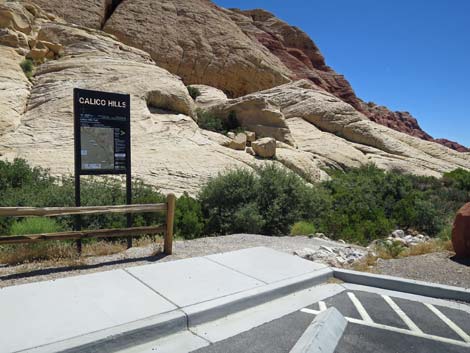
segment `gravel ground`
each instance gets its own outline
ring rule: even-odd
[[[160,254],[155,255],[155,247],[150,246],[130,249],[122,253],[106,256],[82,258],[79,262],[66,261],[62,262],[50,262],[34,263],[12,266],[0,267],[0,288],[10,286],[39,281],[50,280],[82,274],[98,272],[121,268],[125,268],[153,263],[170,261],[187,258],[202,256],[260,246],[270,247],[270,248],[292,254],[294,251],[306,248],[317,249],[322,245],[329,246],[347,246],[340,243],[313,238],[299,236],[273,237],[258,235],[239,234],[219,237],[203,238],[185,241],[175,241],[173,245],[173,255],[167,256]]]
[[[174,241],[173,255],[167,256],[160,254],[155,255],[155,247],[132,248],[119,254],[97,257],[82,258],[79,263],[68,262],[36,263],[0,267],[0,288],[20,284],[55,279],[83,274],[155,263],[232,251],[259,246],[264,246],[291,254],[295,251],[307,248],[317,250],[321,245],[330,246],[347,246],[340,243],[323,240],[317,238],[299,237],[275,237],[241,234],[220,237],[204,238],[186,241]],[[450,252],[442,252],[391,260],[379,260],[373,271],[377,273],[462,287],[470,288],[470,260],[465,263],[454,261]]]
[[[432,282],[454,286],[470,288],[470,260],[460,261],[453,259],[454,254],[449,252],[438,252],[398,259],[386,260],[379,260],[374,272],[382,274],[407,278],[417,280]]]

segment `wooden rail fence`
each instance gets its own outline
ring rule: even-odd
[[[145,204],[110,206],[63,207],[38,208],[24,207],[0,207],[0,217],[48,217],[72,215],[113,214],[124,214],[145,213],[162,212],[166,213],[166,221],[164,225],[160,226],[136,227],[131,228],[76,231],[69,231],[63,232],[28,235],[0,236],[0,245],[27,243],[33,243],[42,241],[61,240],[80,240],[90,238],[127,238],[142,235],[147,235],[164,234],[164,253],[168,255],[172,254],[173,231],[176,199],[174,195],[170,193],[167,197],[166,203],[156,204]]]

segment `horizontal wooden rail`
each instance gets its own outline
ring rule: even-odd
[[[29,235],[9,236],[0,236],[0,245],[12,244],[29,243],[51,240],[72,240],[92,238],[105,238],[122,237],[142,235],[166,234],[166,226],[159,226],[157,227],[139,227],[119,229],[88,230],[84,231],[76,231],[40,234]]]
[[[149,213],[166,211],[167,207],[166,203],[160,204],[148,204],[142,205],[138,204],[134,205],[104,206],[69,207],[49,207],[43,208],[21,207],[4,207],[0,208],[0,217],[48,217],[71,215],[109,214],[116,213]]]
[[[0,217],[49,217],[71,215],[79,216],[97,214],[113,214],[120,213],[125,214],[162,212],[166,213],[165,225],[159,226],[154,226],[114,229],[109,229],[78,231],[72,231],[42,234],[26,235],[0,236],[0,245],[28,243],[33,243],[42,241],[63,240],[77,240],[78,251],[81,252],[81,240],[89,238],[113,238],[126,237],[130,238],[134,236],[164,234],[164,252],[168,255],[172,254],[173,228],[176,197],[172,194],[168,194],[166,203],[154,204],[146,204],[106,206],[66,207],[47,207],[43,208],[23,207],[0,207]]]

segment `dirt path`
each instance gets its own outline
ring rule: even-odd
[[[142,265],[213,254],[260,246],[264,246],[291,254],[296,251],[306,248],[317,249],[321,246],[347,246],[342,244],[314,238],[302,237],[275,237],[241,234],[220,237],[204,238],[186,241],[175,241],[174,246],[174,254],[170,256],[155,255],[155,247],[150,246],[138,248],[133,248],[117,254],[106,256],[82,258],[79,262],[70,261],[33,263],[14,266],[0,267],[0,288],[20,284],[55,279],[89,273],[105,271]],[[450,252],[442,252],[391,260],[379,260],[373,271],[377,273],[468,288],[470,288],[470,260],[465,263],[454,261]]]
[[[453,258],[454,253],[446,252],[436,252],[422,255],[390,260],[379,260],[374,272],[382,274],[407,278],[417,280],[432,282],[454,286],[470,288],[470,259],[465,261],[459,261]]]
[[[322,245],[327,246],[346,246],[339,243],[299,236],[273,237],[258,235],[239,234],[226,236],[175,241],[172,256],[164,256],[160,254],[155,255],[155,248],[151,246],[135,248],[113,255],[94,257],[86,257],[77,262],[71,260],[50,262],[32,263],[15,266],[0,267],[0,288],[15,285],[33,282],[49,280],[89,273],[105,271],[142,265],[159,262],[163,262],[238,250],[251,247],[264,246],[291,254],[295,251],[306,248],[317,249]]]

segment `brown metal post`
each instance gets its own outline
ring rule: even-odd
[[[167,255],[171,255],[172,253],[173,236],[174,224],[175,211],[176,203],[176,198],[174,194],[169,194],[167,197],[167,205],[166,226],[166,230],[164,242],[164,253]]]

